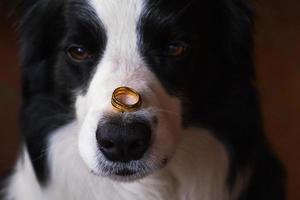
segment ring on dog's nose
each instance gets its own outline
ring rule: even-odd
[[[114,90],[111,101],[112,106],[120,112],[133,112],[137,110],[141,107],[142,103],[142,99],[140,94],[136,91],[128,87],[123,87],[125,86],[121,87],[120,87]]]

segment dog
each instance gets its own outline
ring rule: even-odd
[[[21,61],[22,65],[23,97],[21,116],[22,148],[14,170],[3,185],[2,192],[4,200],[152,200],[285,200],[285,176],[283,167],[272,151],[264,134],[258,93],[254,83],[255,75],[253,60],[253,14],[249,0],[213,0],[207,1],[185,0],[176,1],[158,0],[27,0],[22,6],[24,10],[20,26]],[[121,108],[139,103],[133,110],[122,110],[112,104],[114,97],[121,102]],[[116,89],[125,87],[122,96],[114,96]]]

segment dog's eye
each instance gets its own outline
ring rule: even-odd
[[[177,42],[173,42],[169,44],[167,48],[166,53],[167,56],[176,58],[184,56],[187,53],[188,49],[188,45],[185,43],[181,41],[175,41]]]
[[[84,61],[92,58],[93,56],[88,50],[83,47],[75,46],[68,48],[68,54],[73,60],[78,61]]]

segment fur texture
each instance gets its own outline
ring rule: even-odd
[[[35,200],[74,200],[78,199],[99,200],[169,199],[180,200],[258,200],[262,199],[283,200],[285,195],[284,190],[284,173],[280,163],[271,152],[263,132],[257,91],[252,83],[255,79],[252,56],[253,46],[252,29],[252,15],[247,0],[219,0],[203,1],[183,0],[179,1],[155,0],[30,0],[23,4],[24,14],[21,26],[21,46],[23,74],[23,102],[21,116],[22,122],[23,150],[17,163],[14,172],[7,181],[3,190],[4,200],[18,200],[22,199]],[[137,121],[148,124],[151,128],[151,138],[150,145],[140,159],[123,162],[111,161],[103,153],[96,138],[96,131],[108,124],[129,124]],[[120,113],[113,109],[110,102],[113,90],[121,86],[131,87],[140,93],[143,99],[142,109],[131,113]],[[82,60],[75,59],[71,51],[75,49],[90,55]],[[184,53],[180,56],[172,56],[177,47],[183,47]],[[119,137],[127,138],[125,134]]]

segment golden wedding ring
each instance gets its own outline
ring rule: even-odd
[[[142,99],[140,94],[136,91],[128,87],[120,87],[116,89],[115,89],[112,95],[112,99],[111,102],[112,106],[120,112],[133,112],[137,110],[141,107],[142,103]],[[127,99],[129,98],[131,99],[133,103],[128,103]]]

